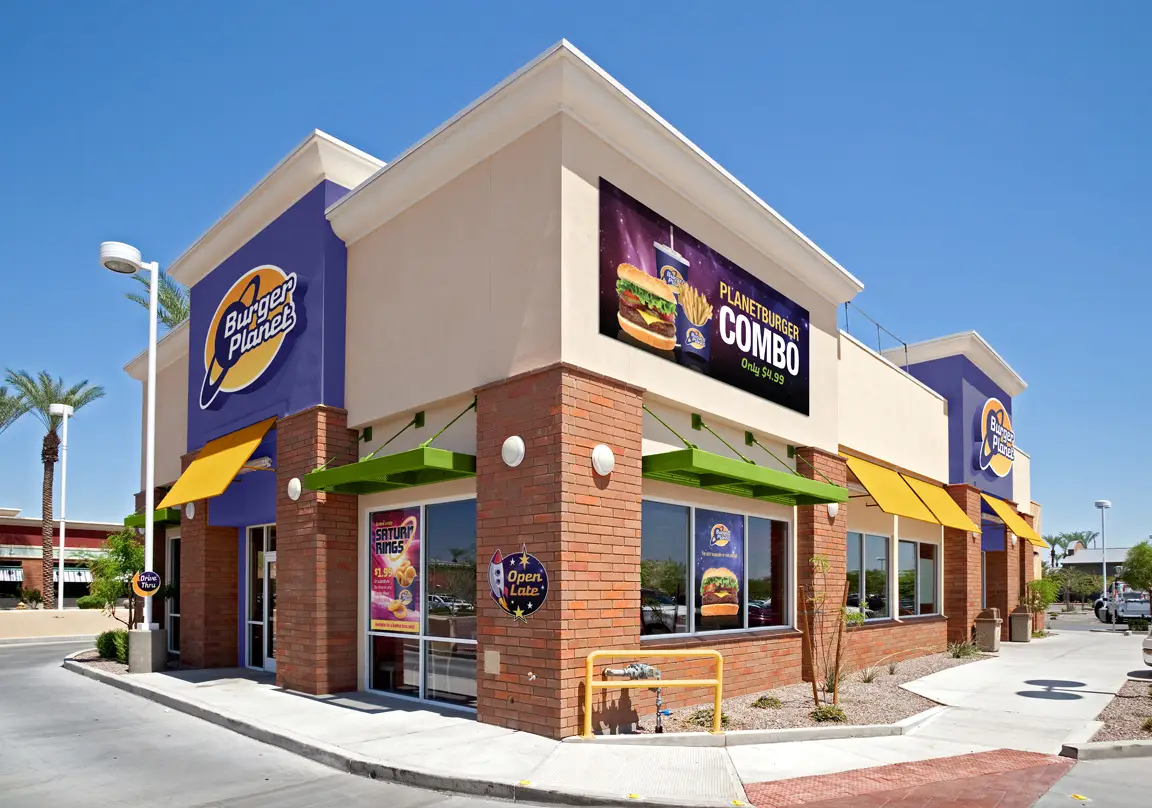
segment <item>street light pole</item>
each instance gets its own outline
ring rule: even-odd
[[[1105,511],[1111,507],[1111,502],[1108,500],[1098,500],[1093,504],[1100,510],[1101,516],[1101,530],[1102,574],[1102,596],[1104,603],[1104,608],[1108,611],[1110,599],[1108,598],[1107,580],[1106,544],[1105,529]],[[1110,621],[1113,632],[1115,625],[1115,615],[1110,615]]]
[[[67,455],[68,437],[68,418],[74,414],[74,407],[61,403],[51,403],[49,410],[51,415],[61,416],[62,420],[62,441],[61,454],[62,462],[61,485],[61,505],[59,534],[60,538],[59,549],[57,611],[62,611],[64,607],[66,508]]]
[[[158,276],[160,268],[158,262],[143,262],[139,250],[129,245],[117,242],[103,242],[100,246],[101,263],[109,270],[123,274],[133,274],[141,269],[150,271],[148,363],[148,372],[146,410],[145,467],[145,569],[152,571],[154,564],[155,419],[156,385],[156,356],[158,301]],[[151,631],[156,629],[152,621],[153,614],[152,597],[145,597],[144,602],[143,629]]]

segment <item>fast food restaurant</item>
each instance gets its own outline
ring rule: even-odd
[[[156,611],[173,661],[189,667],[269,670],[284,688],[317,694],[363,690],[475,712],[478,720],[556,737],[575,734],[583,713],[583,660],[595,649],[716,648],[725,656],[725,695],[752,693],[811,675],[803,650],[804,588],[827,585],[864,619],[852,638],[853,666],[932,653],[970,635],[984,605],[1010,612],[1033,571],[1041,508],[1030,498],[1030,458],[1015,444],[1011,405],[1026,383],[974,330],[879,353],[838,328],[838,309],[863,291],[861,282],[568,42],[561,42],[388,164],[317,130],[308,136],[167,269],[191,290],[191,320],[166,334],[157,348],[157,571],[176,591]],[[624,730],[650,703],[601,691],[590,704],[599,731]],[[694,662],[664,663],[663,676],[700,673]],[[705,691],[669,695],[671,705],[707,699]],[[125,369],[146,384],[144,353]]]

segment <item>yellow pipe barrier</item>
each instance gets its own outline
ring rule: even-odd
[[[714,691],[713,735],[721,733],[723,678],[723,658],[720,652],[710,649],[688,650],[659,650],[655,649],[623,650],[609,650],[599,649],[587,654],[586,662],[584,718],[582,737],[592,738],[592,693],[595,688],[651,689],[657,687],[712,687]],[[637,680],[594,680],[594,662],[599,659],[652,658],[711,658],[715,660],[715,679],[671,680],[655,679]]]

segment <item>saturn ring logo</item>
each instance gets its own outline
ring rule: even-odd
[[[204,374],[200,396],[200,408],[207,409],[220,393],[230,393],[243,390],[258,380],[274,360],[286,336],[296,326],[297,318],[295,295],[297,280],[295,273],[286,273],[276,266],[264,265],[250,270],[239,278],[222,298],[207,331],[204,348]]]
[[[981,444],[979,454],[979,465],[982,470],[990,470],[999,477],[1006,477],[1011,470],[1014,459],[1014,433],[1009,413],[1001,401],[990,397],[984,406],[981,417]]]

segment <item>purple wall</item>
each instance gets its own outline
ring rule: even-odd
[[[342,241],[332,232],[323,210],[348,191],[340,186],[324,180],[190,289],[191,309],[187,446],[192,452],[210,440],[270,416],[284,416],[322,403],[338,407],[343,405],[346,292],[346,252]],[[200,394],[205,371],[203,358],[209,327],[222,298],[242,275],[260,265],[271,264],[297,276],[295,298],[298,321],[286,336],[273,362],[251,387],[231,393],[221,392],[206,409],[200,407]]]
[[[1013,472],[1002,478],[987,470],[980,470],[977,452],[980,444],[981,414],[987,398],[996,397],[1003,403],[1011,416],[1012,399],[965,356],[953,356],[945,358],[914,364],[907,368],[909,373],[942,395],[948,402],[949,467],[949,483],[966,483],[1001,499],[1013,501]]]

